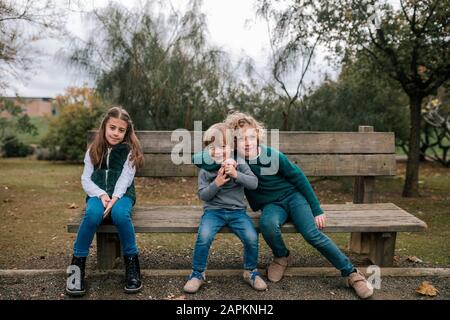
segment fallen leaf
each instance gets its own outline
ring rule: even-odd
[[[72,204],[68,204],[70,210],[71,209],[76,209],[79,207],[74,203],[70,203]]]
[[[424,295],[432,297],[436,296],[439,292],[431,283],[427,281],[423,281],[421,285],[416,289],[416,292],[421,294]]]
[[[181,295],[179,296],[172,299],[173,300],[186,300],[186,296],[185,295]]]
[[[421,263],[424,261],[415,256],[409,256],[407,259],[408,261],[416,263]]]

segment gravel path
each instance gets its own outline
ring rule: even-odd
[[[200,292],[194,295],[184,295],[182,289],[185,281],[184,277],[146,277],[144,290],[136,295],[127,295],[122,292],[123,278],[120,274],[99,275],[91,273],[96,267],[95,250],[92,250],[87,265],[87,271],[89,286],[89,293],[83,298],[88,299],[173,299],[179,297],[186,299],[222,299],[226,300],[241,299],[272,299],[276,300],[297,299],[358,299],[353,291],[345,287],[342,279],[334,277],[287,277],[277,284],[270,283],[268,292],[255,292],[237,276],[219,277],[208,277],[208,282]],[[373,299],[391,299],[395,300],[414,299],[450,299],[450,277],[383,277],[380,291],[377,289]],[[37,276],[9,277],[0,277],[0,299],[71,299],[64,294],[65,279],[64,275],[41,275]],[[175,253],[169,253],[162,250],[151,250],[143,248],[141,252],[141,269],[190,269],[191,265],[190,251]],[[30,257],[26,264],[26,269],[65,269],[70,259],[70,255],[60,253],[54,255]],[[230,250],[228,254],[220,254],[216,252],[211,252],[209,263],[209,269],[240,269],[242,261],[242,256]],[[294,255],[293,266],[298,267],[327,267],[331,266],[324,258],[318,255]],[[434,298],[421,296],[414,291],[424,281],[430,281],[439,291],[439,295]],[[356,266],[363,267],[371,264],[368,260],[361,257],[347,252]],[[406,261],[399,261],[395,266],[412,268],[417,267],[426,267],[426,264],[417,264]],[[269,254],[260,255],[260,268],[264,268],[271,258]],[[116,267],[122,268],[120,259]]]
[[[196,295],[185,295],[182,290],[185,281],[184,277],[144,277],[144,289],[136,295],[128,295],[123,292],[123,277],[119,275],[88,275],[88,294],[81,299],[175,299],[221,299],[225,300],[246,299],[262,300],[266,299],[277,300],[303,299],[307,300],[316,299],[336,300],[347,299],[358,299],[353,291],[345,286],[341,278],[335,277],[287,277],[277,284],[270,283],[267,292],[257,292],[253,290],[237,276],[221,277],[208,277],[207,282]],[[403,300],[407,299],[430,300],[436,300],[441,299],[450,300],[450,277],[383,277],[380,290],[376,290],[372,299],[378,300],[382,299]],[[0,299],[73,299],[64,294],[65,279],[64,275],[41,275],[34,277],[0,277]],[[430,281],[439,291],[439,295],[433,298],[421,296],[414,291],[423,281]]]

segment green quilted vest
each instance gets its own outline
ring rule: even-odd
[[[116,184],[120,176],[124,165],[127,159],[130,149],[127,144],[122,143],[107,149],[107,152],[104,154],[102,162],[100,167],[95,169],[91,176],[91,180],[99,187],[106,192],[111,198]],[[136,198],[135,193],[134,180],[130,187],[128,187],[124,196],[128,196],[132,199],[134,205]]]

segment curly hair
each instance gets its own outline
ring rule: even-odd
[[[252,116],[248,114],[236,111],[227,116],[223,122],[227,125],[234,130],[241,128],[247,125],[256,129],[257,138],[259,143],[264,137],[265,131],[264,124],[258,121]]]

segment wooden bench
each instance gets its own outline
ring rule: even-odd
[[[427,227],[424,222],[392,203],[373,203],[374,179],[378,176],[394,176],[396,171],[394,134],[387,132],[373,132],[373,126],[359,126],[359,132],[279,132],[279,149],[287,155],[291,161],[299,165],[305,174],[310,177],[323,176],[354,176],[354,190],[353,203],[339,204],[320,204],[327,215],[327,222],[324,232],[346,232],[351,233],[349,248],[358,254],[367,254],[371,261],[378,266],[392,266],[397,232],[409,232],[424,231]],[[140,207],[138,201],[133,214],[133,219],[136,233],[196,233],[202,212],[202,206],[158,206]],[[137,131],[145,154],[145,167],[137,171],[137,176],[150,177],[186,177],[197,176],[198,169],[192,164],[175,165],[171,160],[172,148],[180,142],[171,140],[172,131]],[[122,255],[115,225],[101,225],[97,233],[97,260],[99,269],[109,269],[113,267],[115,259]],[[68,224],[68,232],[77,233],[81,220],[81,216]],[[249,214],[258,230],[260,212],[253,212],[249,209]],[[283,233],[296,233],[295,229],[291,223],[287,223],[282,227]],[[267,139],[269,146],[272,140],[269,132]],[[229,232],[228,228],[223,228],[220,232]],[[192,137],[194,132],[185,132]],[[90,132],[90,140],[95,132]],[[193,145],[187,145],[192,151]]]

